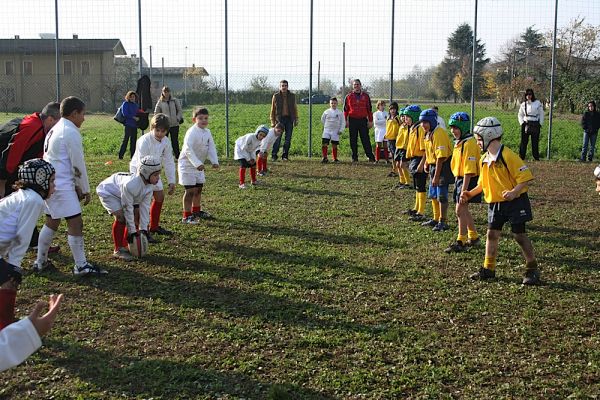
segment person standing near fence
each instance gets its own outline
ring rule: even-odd
[[[596,141],[598,136],[598,131],[600,128],[600,114],[597,110],[595,101],[590,101],[587,105],[587,110],[582,117],[581,123],[583,130],[583,143],[580,161],[585,162],[587,157],[587,162],[592,162],[594,157]]]
[[[137,126],[139,105],[137,103],[137,94],[133,91],[128,91],[125,97],[125,99],[121,106],[122,113],[125,118],[124,129],[124,137],[118,155],[119,159],[123,159],[126,150],[129,141],[130,153],[131,158],[135,152],[137,136]]]
[[[535,97],[533,89],[526,89],[524,100],[519,109],[518,116],[518,120],[521,127],[521,135],[520,150],[519,154],[522,160],[526,159],[527,148],[529,139],[529,135],[531,137],[532,156],[538,162],[540,158],[539,153],[539,145],[540,133],[544,118],[544,111],[542,103],[538,100]]]
[[[369,130],[373,125],[373,119],[372,106],[370,97],[367,92],[362,91],[362,85],[360,79],[353,79],[353,91],[346,96],[344,103],[344,113],[346,120],[346,125],[349,129],[350,145],[352,153],[352,162],[358,162],[358,156],[357,141],[359,133],[364,151],[370,162],[375,162],[375,157],[373,153],[369,135]]]
[[[179,134],[180,124],[183,123],[183,116],[182,107],[179,99],[172,97],[170,89],[167,85],[162,88],[160,99],[159,98],[154,109],[155,114],[161,113],[167,115],[169,118],[169,122],[170,126],[167,134],[170,138],[175,158],[178,159],[180,154],[178,135]]]
[[[282,157],[282,161],[288,161],[292,135],[293,127],[298,125],[298,110],[295,95],[287,89],[289,85],[287,79],[280,81],[280,90],[273,95],[270,116],[271,124],[273,128],[278,122],[284,124],[285,136]],[[281,135],[275,142],[273,146],[272,159],[274,161],[278,159],[278,153],[281,141]]]

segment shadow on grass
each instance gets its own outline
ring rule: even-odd
[[[527,227],[532,231],[548,234],[544,236],[544,241],[554,243],[563,246],[581,249],[582,248],[594,251],[599,251],[598,240],[600,236],[600,231],[594,230],[575,229],[555,226],[543,226],[535,224],[532,224]]]
[[[98,391],[120,398],[123,394],[146,398],[152,397],[169,398],[192,398],[203,396],[218,398],[233,396],[243,398],[322,399],[334,398],[293,384],[276,384],[257,380],[245,374],[233,371],[220,371],[207,369],[192,360],[187,362],[164,359],[147,359],[94,349],[79,343],[49,338],[46,342],[46,346],[52,347],[54,355],[47,360],[55,366],[65,368],[69,374],[91,384]],[[281,394],[276,397],[271,395],[276,392]]]
[[[290,185],[284,184],[280,185],[271,183],[269,186],[283,191],[302,195],[311,196],[338,197],[347,199],[350,198],[356,198],[360,196],[356,193],[353,193],[337,191],[330,190],[316,189],[288,186]]]
[[[325,180],[338,181],[351,182],[354,186],[356,183],[356,177],[352,176],[349,177],[343,176],[317,175],[319,174],[312,175],[296,173],[288,173],[287,176],[291,178],[304,179],[313,181],[314,180]]]

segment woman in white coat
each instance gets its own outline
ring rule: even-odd
[[[162,89],[160,98],[159,98],[155,107],[154,112],[156,114],[160,113],[165,114],[169,117],[170,128],[167,134],[170,138],[174,155],[177,160],[180,154],[179,142],[178,138],[180,126],[183,122],[183,115],[181,103],[178,99],[171,96],[170,88],[165,85]]]
[[[542,103],[536,99],[532,89],[526,89],[524,100],[519,109],[518,116],[519,123],[521,127],[521,135],[520,150],[519,152],[521,159],[525,160],[529,138],[531,136],[532,155],[534,159],[539,161],[539,145],[540,133],[544,118],[544,111]]]

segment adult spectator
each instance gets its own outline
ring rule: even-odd
[[[580,161],[585,162],[587,153],[587,161],[592,162],[594,157],[596,141],[600,127],[600,114],[597,110],[595,101],[590,101],[587,105],[587,111],[585,111],[582,117],[581,123],[583,130],[583,143]]]
[[[280,83],[280,90],[273,95],[270,116],[272,127],[279,123],[283,124],[285,132],[285,138],[282,155],[282,161],[288,161],[293,129],[298,123],[298,112],[296,98],[294,94],[288,90],[288,81],[283,79]],[[277,160],[281,141],[280,135],[273,144],[272,157],[273,161]]]
[[[362,85],[360,79],[353,79],[353,90],[345,97],[344,104],[344,113],[346,120],[346,125],[349,129],[350,137],[350,145],[352,153],[352,162],[358,162],[358,158],[357,139],[359,134],[364,151],[370,162],[375,162],[375,158],[373,153],[369,135],[369,130],[373,125],[373,117],[371,100],[369,95],[362,90]]]
[[[137,102],[137,93],[129,90],[125,96],[125,99],[121,106],[122,112],[125,118],[124,129],[124,137],[118,155],[119,159],[123,159],[125,153],[127,149],[127,145],[129,141],[130,153],[131,158],[135,152],[138,126],[137,126],[139,106]]]
[[[60,118],[60,104],[56,102],[50,102],[41,111],[25,116],[20,123],[17,132],[11,138],[8,146],[2,153],[0,159],[0,198],[12,193],[12,186],[17,179],[18,170],[18,166],[30,159],[39,158],[43,157],[43,145],[45,137],[52,127],[57,123]]]
[[[180,123],[183,123],[182,107],[179,99],[172,97],[170,89],[167,85],[162,88],[160,99],[159,98],[154,109],[155,114],[161,113],[168,116],[170,126],[167,134],[170,138],[175,158],[178,159],[180,153],[178,136],[180,127]]]
[[[539,142],[541,127],[544,117],[544,111],[542,103],[535,98],[534,91],[528,88],[525,92],[524,100],[519,109],[518,116],[518,120],[521,127],[521,138],[519,156],[525,161],[529,137],[531,135],[531,141],[532,155],[534,159],[539,161]]]

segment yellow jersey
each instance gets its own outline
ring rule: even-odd
[[[517,184],[529,182],[533,180],[533,176],[529,168],[518,155],[508,148],[502,145],[496,157],[486,152],[481,159],[481,172],[477,184],[483,188],[484,200],[488,203],[502,202],[506,201],[502,196],[502,192],[506,190],[512,190]],[[519,196],[528,190],[527,186],[520,191]]]
[[[393,118],[389,118],[386,122],[386,132],[384,138],[385,139],[389,141],[391,141],[396,140],[400,126],[400,120],[398,116],[397,116]]]
[[[395,145],[397,149],[406,149],[407,147],[409,132],[409,127],[403,124],[400,128],[396,139],[396,143]]]
[[[435,164],[437,159],[450,157],[452,147],[447,131],[440,126],[437,126],[434,131],[426,135],[424,139],[426,162],[428,164]]]
[[[414,127],[410,127],[407,141],[406,150],[406,157],[408,158],[421,157],[425,155],[425,144],[424,140],[425,132],[420,124],[416,129]]]
[[[451,168],[452,172],[455,177],[463,177],[468,174],[472,174],[475,176],[479,176],[480,156],[480,149],[474,137],[471,137],[460,141],[454,146],[451,163]]]

